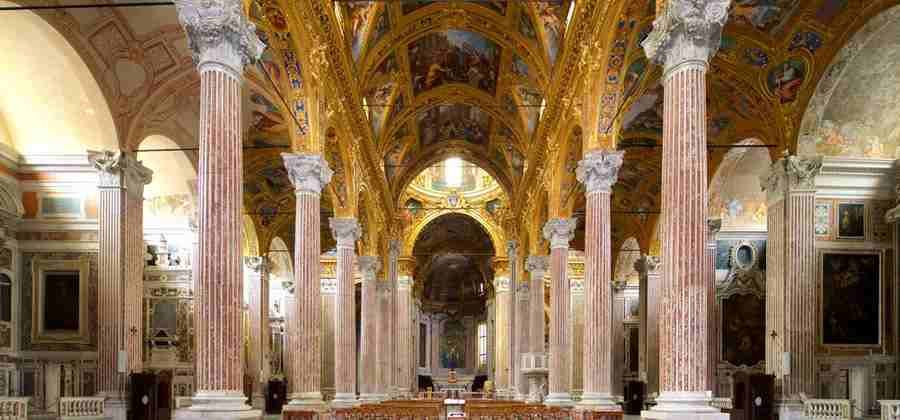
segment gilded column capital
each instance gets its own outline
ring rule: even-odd
[[[241,0],[177,0],[175,4],[179,20],[185,29],[194,60],[200,70],[209,64],[223,66],[233,72],[235,77],[241,76],[244,66],[257,62],[266,45],[257,37],[255,25],[243,13]]]
[[[509,277],[505,275],[495,276],[493,283],[495,293],[502,293],[510,291],[511,283]]]
[[[381,269],[381,263],[378,257],[374,256],[360,256],[356,258],[361,272],[365,281],[375,281],[377,272]]]
[[[415,269],[416,263],[415,259],[408,257],[398,258],[398,276],[404,276],[412,278]]]
[[[549,268],[549,256],[539,255],[532,255],[527,258],[525,266],[526,271],[527,271],[533,275],[535,275],[539,272],[542,277]]]
[[[584,278],[570,278],[569,281],[570,291],[571,295],[580,296],[584,295]]]
[[[316,194],[321,194],[322,189],[330,182],[334,173],[328,165],[327,161],[318,154],[281,153],[290,180],[298,193],[304,192]]]
[[[576,170],[576,176],[577,180],[585,185],[587,193],[598,192],[610,193],[612,186],[617,180],[619,171],[624,161],[624,151],[600,150],[592,150],[587,153],[581,161],[579,161]]]
[[[335,218],[333,217],[329,219],[329,225],[332,231],[332,233],[337,242],[338,247],[347,247],[351,248],[355,246],[355,242],[360,238],[360,227],[356,218]]]
[[[783,200],[786,194],[792,191],[815,191],[815,179],[821,170],[823,162],[822,156],[810,158],[791,155],[782,158],[772,164],[766,174],[760,176],[761,187],[767,194],[767,202],[771,204]]]
[[[134,157],[121,151],[88,151],[88,159],[98,174],[98,187],[103,188],[121,188],[126,190],[129,195],[135,198],[142,198],[144,186],[152,181],[153,171],[145,166]]]
[[[514,259],[517,254],[518,250],[518,241],[514,240],[508,240],[507,243],[507,255],[509,259]]]
[[[498,276],[509,276],[509,260],[505,258],[499,258],[495,257],[492,262],[492,268],[494,272],[495,277]]]
[[[328,295],[332,296],[337,294],[337,279],[331,278],[321,278],[320,281],[320,293],[323,295]]]
[[[651,274],[660,273],[662,266],[661,258],[658,256],[644,254],[635,262],[634,266],[635,270],[644,275]]]
[[[399,257],[401,249],[401,245],[400,241],[396,239],[391,239],[388,244],[388,250],[390,259],[395,260]]]
[[[574,231],[576,227],[576,219],[572,218],[554,218],[547,221],[543,228],[543,235],[545,239],[549,240],[551,249],[562,248],[569,248],[569,243],[574,237]]]
[[[262,275],[267,268],[268,262],[266,257],[260,256],[243,256],[243,264],[245,269],[245,273],[248,274],[258,276]]]
[[[653,23],[653,30],[642,43],[646,56],[653,61],[664,66],[664,74],[667,75],[683,65],[693,64],[705,68],[720,46],[722,29],[727,19],[730,0],[668,0],[662,15],[658,16]]]

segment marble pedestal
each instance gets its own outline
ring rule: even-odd
[[[778,414],[778,418],[781,420],[805,420],[803,403],[799,401],[784,401],[775,403],[775,410]]]
[[[642,411],[641,418],[646,419],[656,419],[663,420],[667,419],[680,420],[725,420],[730,419],[730,414],[723,413],[709,404],[712,397],[711,392],[667,392],[663,391],[656,399],[657,405],[651,410]]]
[[[612,395],[608,393],[583,393],[580,401],[577,405],[579,408],[585,411],[602,411],[606,412],[615,411],[621,411],[621,407],[616,402],[616,398]]]
[[[544,399],[544,404],[548,406],[567,407],[573,407],[575,404],[571,394],[572,393],[563,392],[559,393],[554,393],[548,394],[545,400]]]
[[[104,413],[103,419],[112,420],[127,420],[127,404],[124,400],[116,398],[107,398],[104,402]]]
[[[174,413],[174,419],[199,419],[222,420],[245,419],[259,419],[262,415],[262,411],[257,409],[252,409],[246,402],[246,398],[241,392],[199,392],[192,400],[190,407],[176,410]]]

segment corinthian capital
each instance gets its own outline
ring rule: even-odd
[[[532,255],[527,258],[525,267],[527,271],[533,275],[536,273],[541,273],[542,276],[549,268],[549,257],[547,256]]]
[[[822,157],[807,158],[789,155],[773,163],[766,174],[760,176],[761,187],[767,194],[767,202],[772,203],[780,201],[788,192],[796,190],[815,190],[815,179],[821,170],[823,162]]]
[[[210,63],[223,65],[240,75],[245,65],[257,62],[265,47],[256,34],[255,25],[249,21],[242,11],[240,0],[177,0],[175,4],[179,19],[185,30],[195,62],[200,67]]]
[[[572,218],[554,218],[547,221],[543,228],[543,234],[544,238],[550,241],[551,249],[556,248],[568,248],[570,242],[574,237],[574,231],[576,227],[576,219]]]
[[[588,193],[597,191],[602,192],[611,192],[611,187],[617,180],[619,170],[623,163],[624,157],[624,151],[594,150],[588,152],[585,156],[578,164],[576,171],[576,178],[585,185]]]
[[[249,271],[245,273],[258,276],[266,269],[267,263],[266,258],[261,256],[244,256],[243,258],[244,268]]]
[[[646,274],[659,272],[662,265],[660,257],[646,254],[644,254],[634,263],[634,267],[637,272],[646,275]]]
[[[302,154],[282,153],[282,157],[289,177],[297,192],[305,192],[319,194],[324,187],[331,179],[333,175],[333,171],[329,168],[327,161],[317,154],[308,155]]]
[[[359,256],[357,259],[360,271],[362,272],[364,280],[370,281],[375,279],[376,274],[381,269],[381,264],[378,257],[374,256]]]
[[[355,218],[329,218],[329,225],[336,240],[339,247],[353,247],[356,240],[358,240],[360,236],[360,226]]]
[[[143,197],[143,187],[151,182],[153,171],[146,167],[132,156],[120,151],[88,151],[88,160],[98,173],[98,185],[102,188],[122,188],[127,190],[132,197]]]
[[[654,19],[653,30],[643,42],[642,46],[647,57],[657,63],[664,65],[665,72],[668,73],[682,64],[699,61],[705,65],[720,47],[722,29],[727,19],[730,0],[667,0],[663,14]]]

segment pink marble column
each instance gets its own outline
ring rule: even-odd
[[[400,260],[398,271],[397,294],[396,341],[397,345],[396,350],[396,393],[403,395],[415,391],[413,380],[415,373],[415,354],[414,350],[415,342],[414,336],[418,329],[413,322],[414,313],[412,291],[413,280],[412,275],[414,260],[410,258],[404,258]]]
[[[100,250],[98,260],[99,281],[98,294],[98,394],[107,398],[107,415],[124,416],[124,400],[127,374],[117,371],[119,353],[123,352],[127,357],[129,372],[140,372],[142,368],[142,355],[143,333],[141,318],[143,287],[144,248],[143,236],[143,188],[151,181],[152,172],[131,156],[121,152],[104,151],[100,152],[89,151],[89,160],[98,173],[98,232]]]
[[[383,369],[379,375],[381,379],[380,393],[389,396],[394,394],[395,388],[397,341],[396,335],[397,319],[397,291],[398,269],[400,250],[400,242],[396,240],[390,240],[388,246],[388,254],[385,292],[388,296],[382,298],[383,305],[388,306],[380,312],[383,316],[379,321],[379,329],[393,333],[379,335],[378,367]]]
[[[586,187],[585,252],[584,346],[583,351],[584,389],[580,405],[586,408],[606,411],[619,409],[612,397],[612,381],[613,371],[612,360],[613,344],[611,340],[612,336],[603,332],[612,331],[612,271],[610,225],[610,198],[612,186],[617,180],[619,169],[624,161],[624,151],[593,150],[586,153],[576,169],[576,177]]]
[[[567,274],[567,262],[569,243],[574,236],[574,232],[576,225],[575,219],[554,218],[548,221],[543,228],[543,235],[550,243],[551,252],[550,259],[551,284],[550,291],[550,333],[548,395],[544,403],[551,405],[569,406],[573,404],[570,386],[570,341],[569,332],[570,310],[570,289]]]
[[[529,317],[529,342],[528,351],[534,353],[545,353],[545,337],[546,339],[544,304],[545,300],[545,291],[544,278],[549,267],[550,263],[548,256],[543,256],[533,255],[528,257],[526,264],[526,269],[530,274],[530,283],[529,290],[530,294]]]
[[[333,235],[337,242],[337,286],[335,336],[335,395],[331,405],[338,407],[352,406],[357,404],[356,389],[356,344],[354,278],[355,242],[360,238],[360,226],[355,218],[330,218],[329,223]]]
[[[326,401],[330,401],[333,397],[335,392],[335,340],[334,335],[336,323],[336,306],[337,282],[335,278],[325,278],[326,273],[333,277],[336,273],[330,268],[323,268],[321,283],[321,357],[321,390],[323,397]],[[333,261],[329,261],[328,264],[333,264]]]
[[[391,343],[394,335],[391,327],[392,299],[393,288],[386,282],[378,282],[376,290],[377,301],[376,320],[376,324],[375,389],[375,393],[380,400],[388,399],[390,393],[391,361],[393,354]]]
[[[294,305],[288,334],[294,340],[285,351],[291,354],[291,380],[290,409],[324,409],[321,390],[322,334],[320,283],[320,198],[322,189],[330,181],[333,174],[327,163],[320,155],[283,153],[282,157],[289,177],[295,189],[296,201],[294,263]]]
[[[780,383],[781,394],[776,396],[781,418],[793,419],[802,413],[801,393],[811,397],[817,394],[815,354],[817,333],[816,312],[809,309],[811,302],[817,302],[817,293],[814,209],[816,188],[815,179],[822,167],[822,158],[807,159],[795,156],[786,156],[773,164],[766,176],[762,177],[762,188],[767,193],[768,211],[767,217],[768,231],[766,251],[766,301],[767,325],[766,364],[767,372],[776,376],[776,384]],[[789,358],[790,372],[783,371],[783,358]]]
[[[384,399],[377,387],[377,375],[379,371],[376,363],[378,350],[377,346],[378,342],[377,337],[385,334],[377,332],[377,322],[379,318],[380,304],[377,292],[377,274],[382,266],[377,256],[358,256],[358,263],[362,276],[361,313],[361,321],[362,325],[360,349],[360,365],[359,372],[360,382],[359,386],[360,400],[369,401],[378,401]]]
[[[269,327],[269,291],[267,261],[265,257],[251,256],[244,258],[244,273],[248,287],[249,296],[250,350],[247,355],[249,370],[249,375],[253,381],[253,389],[251,399],[252,406],[256,409],[263,409],[265,404],[265,389],[269,376],[269,342],[271,333]]]
[[[296,326],[297,320],[296,318],[297,310],[295,301],[296,287],[292,290],[285,293],[283,302],[285,315],[284,320],[284,334],[282,350],[283,373],[285,378],[287,396],[292,400],[295,393],[294,389],[296,388],[293,360],[296,352],[292,350],[297,348],[295,335],[298,328]]]
[[[653,410],[643,415],[653,418],[692,418],[724,416],[711,406],[708,379],[708,272],[706,268],[707,206],[706,73],[709,61],[719,46],[722,27],[727,17],[729,0],[669,0],[662,15],[655,20],[653,31],[642,44],[649,59],[664,65],[663,79],[664,95],[662,170],[663,242],[663,294],[660,311],[660,335],[661,393]]]
[[[659,257],[645,254],[635,264],[635,269],[639,273],[640,285],[640,300],[641,356],[640,374],[646,383],[646,392],[649,397],[659,393],[659,311],[661,288],[661,262]]]
[[[509,351],[510,345],[511,321],[510,317],[512,310],[511,288],[509,274],[508,261],[504,258],[495,258],[493,263],[494,275],[494,287],[495,335],[494,339],[495,359],[495,386],[498,393],[504,395],[509,393],[510,385],[511,355]]]
[[[517,300],[516,296],[518,279],[518,269],[517,262],[518,242],[510,239],[507,243],[507,256],[510,285],[509,297],[507,339],[508,346],[506,351],[509,365],[509,374],[507,391],[507,395],[511,398],[515,397],[517,393],[518,379],[519,373],[518,368],[519,364],[518,360],[519,356],[517,333],[519,329],[516,318]]]
[[[200,254],[196,295],[198,311],[196,342],[197,366],[197,392],[190,410],[206,412],[205,416],[236,417],[259,414],[251,412],[243,394],[242,343],[242,263],[241,258],[243,189],[241,87],[244,66],[256,62],[265,46],[257,37],[254,25],[248,21],[238,0],[222,0],[218,2],[195,0],[179,0],[176,4],[177,12],[194,54],[201,80],[199,143],[199,200]]]
[[[523,359],[524,354],[530,352],[530,309],[529,305],[531,296],[529,282],[520,280],[517,284],[516,299],[517,350],[516,361],[518,371],[516,393],[516,399],[522,401],[526,400],[528,396],[528,380],[522,371]]]
[[[722,219],[708,219],[708,236],[706,246],[706,266],[708,276],[707,283],[707,289],[708,325],[709,333],[707,338],[708,350],[708,385],[714,396],[718,393],[717,376],[717,368],[719,351],[718,346],[719,339],[718,318],[718,308],[716,296],[716,272],[715,265],[717,238],[718,233],[721,228],[722,223]]]

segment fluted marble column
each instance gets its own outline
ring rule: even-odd
[[[285,350],[291,354],[292,391],[289,409],[304,408],[317,410],[325,408],[321,392],[322,338],[322,328],[320,266],[320,197],[322,189],[330,181],[333,174],[327,163],[320,155],[283,153],[282,157],[289,177],[295,190],[296,204],[295,211],[294,284],[294,309],[290,333],[298,342]]]
[[[379,393],[390,396],[395,392],[396,354],[396,324],[397,280],[400,249],[400,241],[391,239],[388,244],[388,254],[386,278],[386,282],[383,286],[384,290],[381,296],[381,308],[378,327],[380,331],[389,331],[389,334],[378,334],[379,342],[378,365],[381,370],[379,374]]]
[[[807,159],[795,156],[787,156],[773,163],[767,174],[761,178],[762,188],[767,194],[768,212],[767,216],[768,232],[766,251],[766,332],[766,372],[776,375],[776,381],[781,381],[781,394],[776,396],[781,419],[794,419],[803,413],[799,394],[816,395],[816,314],[810,308],[810,302],[816,302],[817,294],[814,209],[816,192],[815,178],[821,170],[822,158]],[[784,353],[790,360],[790,372],[782,371]]]
[[[397,346],[395,350],[397,355],[396,362],[397,375],[396,380],[396,391],[400,394],[406,394],[415,391],[413,380],[415,372],[414,334],[417,334],[417,327],[413,323],[413,300],[412,293],[414,260],[410,258],[402,258],[398,264],[396,335]]]
[[[381,263],[377,256],[359,256],[358,261],[359,268],[362,274],[361,316],[362,327],[360,349],[360,399],[368,401],[378,401],[385,398],[377,388],[377,375],[379,371],[376,364],[378,349],[377,337],[385,334],[377,329],[377,322],[379,318],[380,306],[377,290],[377,274],[381,267]]]
[[[354,276],[355,244],[360,236],[360,226],[355,218],[331,218],[328,223],[337,242],[337,286],[335,336],[335,396],[331,404],[335,406],[351,406],[357,404],[356,391],[356,338],[355,315]]]
[[[140,372],[142,368],[143,333],[141,318],[143,290],[144,245],[143,238],[143,188],[152,180],[152,172],[131,156],[121,152],[104,151],[100,152],[89,151],[89,160],[98,173],[98,231],[100,252],[98,259],[99,274],[98,301],[98,395],[107,397],[106,414],[116,418],[124,418],[125,408],[122,398],[125,394],[126,373],[117,372],[117,362],[119,351],[127,353],[128,372]]]
[[[641,356],[640,375],[646,383],[646,392],[648,396],[658,394],[659,390],[659,311],[661,288],[661,262],[659,257],[645,254],[635,262],[635,270],[639,273],[640,287],[640,328]]]
[[[654,29],[642,45],[649,59],[664,66],[663,77],[664,96],[662,178],[663,262],[665,266],[660,332],[661,392],[654,409],[642,415],[651,418],[696,418],[719,415],[717,409],[711,406],[708,379],[708,295],[705,250],[707,234],[707,155],[706,74],[708,63],[720,44],[722,27],[728,15],[729,0],[669,0],[662,15],[654,21]]]
[[[268,262],[265,257],[252,256],[244,258],[244,273],[249,290],[250,350],[247,355],[249,370],[249,375],[252,379],[253,389],[251,399],[252,406],[256,409],[263,409],[265,405],[265,388],[269,375],[269,343],[270,339],[269,316],[269,295]]]
[[[530,315],[529,311],[530,293],[530,287],[528,282],[520,281],[517,283],[516,299],[517,351],[516,358],[517,368],[516,399],[522,401],[526,400],[528,396],[528,380],[522,372],[523,359],[523,355],[530,351]]]
[[[548,256],[530,255],[526,262],[526,269],[530,274],[530,279],[529,332],[529,352],[536,353],[541,353],[545,352],[545,340],[546,336],[544,307],[545,297],[545,291],[544,278],[549,268],[550,262]]]
[[[708,323],[709,333],[707,338],[708,350],[708,385],[714,396],[718,394],[717,375],[717,367],[719,350],[718,347],[719,338],[718,325],[718,306],[716,300],[716,275],[715,262],[716,254],[717,236],[722,224],[722,220],[718,218],[712,219],[708,219],[708,234],[706,246],[706,266],[708,278],[706,284],[707,290]]]
[[[283,302],[285,315],[284,320],[284,334],[282,350],[282,354],[283,372],[285,377],[287,397],[292,399],[296,389],[293,360],[295,356],[297,347],[294,334],[298,331],[294,324],[297,322],[296,316],[297,310],[295,302],[295,287],[291,287],[285,292]]]
[[[334,337],[336,321],[336,307],[337,281],[334,277],[334,260],[323,263],[321,283],[321,362],[321,391],[323,399],[327,401],[333,398],[335,391],[335,341]]]
[[[498,393],[507,394],[511,386],[509,381],[510,377],[511,363],[509,349],[511,345],[510,334],[512,329],[510,316],[512,309],[510,274],[508,262],[505,258],[496,258],[493,264],[494,273],[495,311],[495,337],[494,346],[496,358],[495,363],[495,386]]]
[[[382,400],[387,399],[390,395],[390,361],[392,356],[391,345],[391,338],[394,334],[391,328],[391,300],[393,289],[387,282],[377,282],[376,291],[377,305],[375,322],[376,328],[375,379],[375,393]]]
[[[179,18],[184,28],[200,74],[199,185],[199,203],[200,251],[198,288],[195,292],[199,316],[196,323],[197,353],[196,376],[197,392],[190,410],[204,412],[203,416],[228,418],[259,415],[246,405],[243,393],[242,346],[242,253],[242,136],[241,88],[244,66],[254,63],[261,55],[265,45],[257,37],[254,25],[244,15],[239,0],[180,0],[175,3]]]
[[[515,397],[517,388],[518,368],[519,364],[517,360],[519,357],[517,345],[518,341],[517,337],[519,328],[517,323],[516,314],[517,299],[516,297],[518,278],[518,268],[517,264],[518,242],[510,239],[507,243],[507,256],[510,286],[509,296],[507,341],[508,345],[506,350],[509,367],[508,389],[507,393],[511,398]]]
[[[569,277],[570,295],[570,327],[569,331],[570,343],[570,377],[571,391],[573,398],[578,399],[583,393],[586,379],[587,381],[584,362],[586,357],[585,348],[586,341],[585,332],[585,279],[581,278]]]
[[[567,262],[569,243],[574,236],[574,232],[576,225],[575,219],[555,218],[548,221],[543,228],[543,235],[550,243],[551,252],[550,261],[551,284],[550,291],[550,337],[549,360],[549,392],[545,402],[549,405],[572,405],[570,382],[570,341],[569,332],[570,310],[570,289],[567,274]]]
[[[585,248],[585,298],[584,315],[585,319],[584,334],[584,389],[580,406],[587,408],[598,409],[606,411],[619,409],[612,397],[612,378],[613,374],[612,357],[613,348],[612,335],[604,333],[612,330],[612,284],[610,196],[613,184],[617,181],[618,173],[624,159],[624,151],[593,150],[586,153],[576,169],[576,177],[586,188]]]

